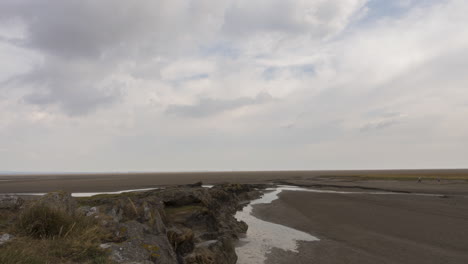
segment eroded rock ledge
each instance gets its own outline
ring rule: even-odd
[[[201,264],[216,263],[236,263],[237,259],[235,252],[234,244],[240,235],[246,233],[248,226],[243,222],[237,221],[234,217],[235,213],[248,201],[257,198],[261,195],[259,189],[266,187],[262,185],[232,184],[217,185],[210,188],[204,188],[199,184],[172,187],[150,191],[126,193],[115,195],[100,195],[83,198],[74,198],[68,193],[60,192],[50,193],[34,202],[65,212],[70,215],[75,214],[95,219],[100,227],[107,231],[108,235],[99,242],[101,250],[107,252],[109,260],[115,263],[197,263]],[[21,210],[12,205],[13,199],[9,197],[9,210]],[[30,205],[24,205],[21,200],[16,207],[25,207]]]

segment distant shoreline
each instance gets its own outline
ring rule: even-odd
[[[281,174],[285,173],[290,174],[290,173],[297,174],[311,174],[315,176],[320,175],[327,176],[329,175],[344,176],[379,174],[391,175],[396,174],[409,174],[413,175],[426,174],[437,174],[441,173],[446,174],[468,174],[468,168],[437,168],[433,169],[365,169],[315,170],[233,170],[198,170],[176,171],[126,171],[104,172],[42,172],[6,171],[0,172],[0,177],[15,176],[67,176],[86,175],[95,176],[118,175],[153,175],[176,174],[234,174],[257,173],[270,173]]]
[[[188,184],[200,181],[206,184],[213,184],[226,182],[241,183],[259,183],[290,180],[307,180],[312,179],[321,180],[340,179],[344,177],[349,181],[388,180],[405,181],[418,179],[419,177],[435,179],[440,178],[454,180],[468,180],[468,169],[426,169],[424,170],[325,170],[305,171],[301,170],[291,171],[217,171],[195,172],[152,172],[130,173],[95,173],[51,174],[5,175],[0,175],[0,193],[10,193],[47,192],[61,190],[72,192],[89,192],[118,191],[124,189],[132,189],[156,187],[171,185]]]

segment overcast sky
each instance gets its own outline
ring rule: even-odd
[[[1,0],[0,5],[0,171],[132,171],[221,170],[424,168],[468,168],[468,1],[464,0],[155,0],[69,0]]]

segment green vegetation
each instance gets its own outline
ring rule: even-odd
[[[76,224],[83,221],[82,219],[76,219],[62,211],[52,209],[44,205],[40,204],[40,205],[33,206],[24,211],[20,216],[17,222],[16,227],[17,232],[31,237],[40,239],[45,238],[66,237],[74,229]]]
[[[188,213],[192,213],[197,211],[204,212],[208,210],[207,208],[199,205],[189,205],[185,206],[171,207],[166,207],[165,210],[166,214],[169,215],[175,215]]]
[[[102,240],[106,238],[108,234],[91,218],[80,215],[70,215],[63,211],[50,208],[42,204],[37,204],[25,208],[20,214],[15,224],[9,228],[16,237],[11,241],[1,246],[0,253],[0,263],[5,264],[29,263],[33,264],[66,263],[91,263],[102,264],[109,263],[106,252],[99,247]]]
[[[149,251],[151,255],[151,259],[156,260],[157,260],[158,257],[160,257],[159,251],[159,247],[157,245],[143,244],[143,247]]]
[[[104,204],[110,202],[108,201],[116,200],[120,199],[124,197],[133,198],[139,197],[142,194],[138,192],[123,192],[125,193],[115,194],[98,194],[93,196],[87,197],[82,197],[76,198],[77,201],[79,205],[84,206],[84,205],[91,206],[96,206]]]

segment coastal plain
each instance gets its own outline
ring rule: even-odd
[[[310,171],[212,172],[170,173],[127,173],[48,175],[0,175],[0,193],[29,193],[62,190],[72,192],[94,192],[157,187],[192,183],[201,181],[205,184],[213,184],[225,182],[236,183],[266,183],[299,186],[323,192],[284,191],[279,194],[279,198],[268,204],[254,205],[253,214],[260,219],[290,227],[310,234],[321,240],[310,242],[298,242],[298,252],[286,251],[274,247],[268,254],[266,263],[404,263],[468,263],[468,170],[399,170],[387,171]]]

